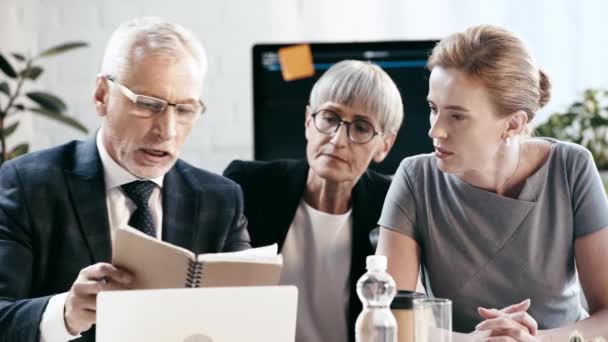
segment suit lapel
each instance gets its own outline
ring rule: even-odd
[[[301,199],[305,190],[309,167],[307,161],[298,161],[295,163],[287,163],[284,172],[283,176],[285,180],[284,184],[286,188],[279,188],[277,191],[286,193],[285,197],[281,196],[277,196],[277,208],[281,208],[277,211],[277,223],[274,227],[274,234],[275,238],[273,240],[278,242],[279,251],[281,250]]]
[[[73,170],[65,170],[66,180],[72,203],[80,228],[90,252],[93,263],[102,262],[109,262],[111,258],[111,240],[107,212],[105,184],[102,164],[98,153],[95,138],[95,137],[76,145],[74,166]]]
[[[182,174],[178,170],[180,161],[165,175],[162,192],[163,216],[162,232],[163,240],[198,253],[195,247],[199,244],[194,240],[194,230],[198,227],[199,221],[198,209],[200,205],[200,196],[194,192]]]
[[[372,228],[376,226],[373,206],[369,204],[375,203],[378,199],[374,198],[373,193],[368,187],[367,174],[364,173],[353,189],[352,205],[353,221],[351,259],[350,276],[350,294],[348,323],[349,331],[349,340],[354,342],[354,326],[356,319],[362,308],[362,306],[356,292],[356,283],[364,270],[367,256],[374,253],[372,246],[369,239],[369,234]],[[364,199],[367,201],[367,208]]]

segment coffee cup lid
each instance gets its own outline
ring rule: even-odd
[[[397,293],[390,305],[391,309],[413,309],[413,300],[420,298],[426,298],[425,294],[413,291],[401,290],[397,292]]]

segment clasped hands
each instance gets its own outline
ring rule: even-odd
[[[494,342],[536,342],[541,341],[538,335],[538,325],[535,319],[526,312],[530,306],[530,300],[528,299],[500,310],[494,308],[490,309],[481,307],[477,309],[481,317],[486,319],[477,325],[475,331],[470,334],[473,341]]]

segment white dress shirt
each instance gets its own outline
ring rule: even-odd
[[[100,128],[96,137],[96,143],[104,172],[106,199],[111,238],[113,242],[116,230],[127,224],[136,207],[132,200],[126,196],[120,187],[125,184],[141,179],[130,173],[113,160],[107,151],[102,141],[102,132]],[[40,326],[40,342],[65,342],[80,337],[80,335],[71,335],[67,330],[64,317],[64,305],[68,293],[66,292],[51,297],[41,319]],[[153,191],[150,197],[149,204],[156,230],[157,239],[162,239],[162,200],[161,192],[164,176],[148,179],[158,185]]]
[[[350,286],[349,282],[352,248],[352,211],[339,215],[330,214],[316,210],[301,200],[282,248],[284,262],[280,280],[281,285],[296,285],[298,289],[298,306],[296,336],[296,342],[314,342],[321,341],[344,342],[348,341],[347,322],[347,313],[350,296]]]

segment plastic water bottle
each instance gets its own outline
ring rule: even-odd
[[[396,320],[390,309],[390,304],[396,293],[396,286],[392,277],[386,272],[387,264],[386,256],[372,255],[367,257],[366,262],[366,266],[367,272],[357,281],[357,293],[363,304],[363,309],[356,321],[355,330],[356,342],[397,342],[397,327]]]

